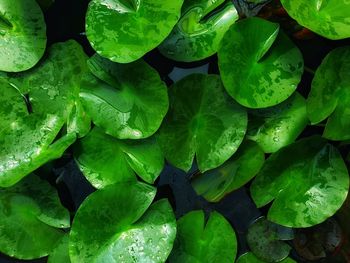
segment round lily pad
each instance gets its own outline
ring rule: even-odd
[[[97,191],[89,196],[83,203],[78,210],[74,220],[70,235],[69,252],[72,263],[81,262],[153,262],[165,262],[172,248],[176,233],[176,222],[174,214],[168,201],[163,199],[151,205],[152,201],[155,196],[156,190],[154,187],[141,183],[133,182],[135,183],[124,183],[111,185]]]
[[[183,0],[173,0],[169,1],[159,0],[92,0],[89,5],[86,17],[86,34],[92,46],[98,54],[115,62],[124,63],[128,63],[136,60],[140,58],[146,53],[158,46],[169,34],[179,19]]]
[[[178,220],[178,229],[177,236],[172,253],[169,258],[170,263],[196,262],[207,263],[215,262],[226,263],[231,263],[235,260],[237,252],[237,242],[235,233],[230,224],[222,215],[217,212],[212,212],[206,223],[204,212],[202,211],[192,211],[187,214]]]
[[[291,17],[295,19],[299,24],[304,26],[320,35],[333,40],[342,39],[350,37],[350,23],[349,19],[350,13],[350,2],[347,0],[316,0],[312,1],[294,0],[280,0],[283,6]]]
[[[215,169],[200,174],[194,177],[191,182],[192,185],[197,194],[202,196],[207,200],[211,202],[218,202],[227,194],[241,187],[253,178],[259,171],[264,163],[265,159],[264,153],[257,143],[250,141],[244,141],[232,158],[219,167]]]
[[[170,87],[170,109],[166,118],[160,130],[159,141],[167,160],[172,164],[177,167],[187,171],[191,168],[195,155],[197,160],[198,166],[201,172],[218,167],[231,157],[238,148],[244,137],[247,126],[247,114],[245,110],[231,99],[225,92],[220,79],[218,75],[213,75],[193,74],[181,80]]]
[[[249,252],[240,256],[236,262],[237,263],[270,263],[265,261],[264,261],[256,257],[253,253]],[[283,260],[279,263],[296,263],[296,261],[295,261],[290,258],[287,258]]]
[[[219,67],[223,83],[227,91],[236,101],[245,106],[251,108],[263,108],[276,105],[284,101],[295,91],[303,73],[303,57],[299,50],[280,29],[279,25],[256,17],[252,17],[240,21],[231,26],[224,36],[221,46],[218,52]]]
[[[0,71],[15,72],[24,71],[32,68],[40,60],[44,53],[46,46],[46,26],[43,14],[41,9],[35,0],[0,0]]]
[[[345,46],[333,50],[325,57],[315,74],[312,84],[311,91],[307,100],[307,112],[312,124],[316,124],[324,120],[328,117],[327,123],[324,132],[323,136],[328,139],[335,140],[346,140],[350,139],[350,135],[348,131],[350,130],[350,112],[347,110],[350,102],[350,78],[349,74],[350,68],[350,46]]]
[[[190,0],[183,3],[181,18],[171,33],[158,48],[163,55],[174,60],[188,62],[204,59],[216,53],[219,47],[221,41],[225,33],[229,28],[239,17],[236,9],[232,1],[218,0]]]
[[[161,80],[156,70],[142,60],[137,61],[129,64],[122,64],[114,63],[95,54],[88,62],[90,68],[91,74],[87,74],[83,81],[80,94],[84,107],[95,125],[101,128],[108,134],[120,139],[137,139],[149,137],[157,131],[168,110],[169,104],[166,85]]]
[[[94,187],[101,188],[114,183],[130,181],[136,181],[135,173],[141,177],[145,181],[152,184],[159,175],[163,168],[164,164],[164,158],[160,148],[155,140],[151,138],[143,140],[119,140],[106,134],[100,129],[95,127],[90,133],[76,144],[74,156],[82,172]]]
[[[48,258],[47,263],[71,263],[69,255],[69,236],[70,235],[66,234],[61,239],[57,246],[50,254]]]
[[[298,141],[283,148],[270,156],[266,161],[264,166],[256,177],[251,186],[251,191],[252,197],[257,206],[261,207],[273,201],[273,203],[268,213],[268,220],[284,226],[300,228],[312,226],[320,223],[334,215],[344,202],[348,193],[349,187],[349,175],[345,164],[340,154],[337,149],[318,136],[312,136]]]

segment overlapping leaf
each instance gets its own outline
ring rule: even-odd
[[[236,262],[237,263],[268,263],[270,262],[263,261],[256,257],[253,253],[249,252],[240,256]],[[297,262],[290,258],[287,258],[280,262],[281,263],[294,263]]]

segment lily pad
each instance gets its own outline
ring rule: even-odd
[[[0,7],[0,71],[15,72],[24,71],[32,68],[40,60],[44,53],[46,46],[46,25],[42,11],[35,0],[1,0]]]
[[[92,46],[98,54],[115,62],[124,63],[128,63],[136,60],[140,58],[145,54],[156,47],[168,36],[180,17],[181,7],[184,0],[173,0],[169,1],[159,0],[92,0],[89,5],[86,17],[86,34]]]
[[[231,26],[223,38],[221,46],[218,52],[219,67],[224,86],[228,92],[236,101],[245,106],[251,108],[263,108],[276,105],[284,101],[295,91],[303,73],[303,58],[300,51],[280,29],[278,24],[274,23],[255,17],[251,17],[240,21]]]
[[[320,35],[333,40],[342,39],[350,37],[350,23],[349,19],[350,13],[350,2],[347,0],[320,0],[308,1],[306,2],[302,0],[280,0],[283,6],[291,17],[295,19],[300,25],[304,26]]]
[[[60,241],[56,248],[51,252],[48,258],[48,263],[70,263],[69,250],[69,236],[67,233]]]
[[[192,185],[197,194],[202,196],[207,200],[211,202],[218,202],[227,194],[241,187],[252,179],[259,171],[263,165],[265,160],[264,152],[261,149],[254,141],[245,141],[231,159],[226,162],[221,166],[217,168],[195,176],[191,182]]]
[[[234,22],[238,20],[239,16],[235,7],[231,1],[225,0],[185,0],[184,4],[182,8],[181,17],[171,33],[158,48],[163,55],[174,60],[188,62],[200,60],[215,54],[225,33]]]
[[[46,182],[31,174],[12,188],[0,189],[0,251],[7,255],[21,259],[32,259],[47,256],[57,244],[58,240],[63,237],[64,233],[59,228],[69,227],[70,223],[69,213],[60,203],[59,199],[55,190]]]
[[[128,64],[122,64],[114,63],[95,54],[88,62],[92,74],[87,74],[83,81],[80,96],[83,102],[84,107],[90,116],[95,125],[102,128],[106,133],[120,139],[137,139],[149,137],[157,131],[168,110],[169,104],[166,85],[161,80],[156,70],[155,70],[145,62],[141,60]]]
[[[270,262],[263,261],[256,257],[253,253],[249,252],[240,256],[236,262],[237,263],[268,263]],[[280,262],[281,263],[295,263],[297,262],[290,258],[287,258]]]
[[[155,196],[156,189],[144,183],[133,183],[117,184],[108,186],[90,195],[83,203],[78,210],[73,222],[70,238],[69,249],[72,263],[80,262],[165,262],[172,248],[176,233],[176,221],[171,207],[168,201],[163,199],[151,205],[152,201]]]
[[[68,120],[68,116],[74,107],[79,95],[79,88],[81,75],[86,69],[86,56],[80,46],[74,41],[67,42],[55,44],[50,49],[48,58],[35,68],[27,72],[14,75],[10,74],[0,77],[0,117],[1,121],[0,126],[0,187],[6,187],[11,186],[25,176],[49,161],[60,157],[63,153],[75,140],[77,133],[73,131],[59,137],[59,132]]]
[[[270,153],[275,152],[283,147],[284,147],[295,141],[296,138],[300,135],[307,125],[309,121],[307,116],[306,105],[306,100],[298,93],[296,93],[282,103],[278,105],[264,109],[254,110],[250,111],[250,117],[248,126],[247,137],[251,140],[256,141],[265,153]]]
[[[192,211],[187,214],[178,220],[178,231],[173,250],[169,258],[169,263],[183,263],[196,262],[207,263],[214,262],[229,263],[234,262],[237,252],[237,242],[235,233],[230,224],[222,215],[217,212],[212,212],[209,217],[206,223],[205,220],[205,216],[203,211]]]
[[[340,154],[337,149],[318,136],[308,137],[285,147],[273,154],[267,159],[263,168],[256,177],[251,186],[251,191],[252,197],[257,206],[261,207],[273,201],[274,201],[268,213],[268,220],[284,226],[300,228],[312,226],[320,223],[334,215],[344,202],[348,193],[349,187],[349,175],[345,164]]]
[[[106,134],[100,129],[95,127],[89,134],[77,143],[75,153],[75,157],[78,164],[83,173],[93,186],[97,188],[101,188],[114,183],[130,181],[136,181],[135,173],[148,183],[153,184],[155,180],[159,175],[163,168],[164,164],[164,158],[160,148],[155,140],[151,138],[143,140],[119,140]]]
[[[181,80],[173,85],[170,89],[170,110],[160,130],[159,141],[167,160],[172,164],[177,167],[187,171],[191,168],[195,155],[201,172],[218,167],[226,161],[236,152],[244,137],[247,126],[247,114],[245,110],[226,95],[219,76],[211,75],[193,74]]]
[[[350,47],[348,46],[334,49],[325,57],[315,74],[312,84],[311,91],[307,100],[307,109],[309,118],[312,124],[316,124],[328,118],[325,130],[323,136],[328,139],[335,140],[346,140],[350,139],[350,135],[348,131],[350,130],[350,113],[348,110],[348,106],[350,102],[350,78],[349,74],[350,68]]]

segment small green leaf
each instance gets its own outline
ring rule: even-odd
[[[215,54],[225,33],[229,28],[239,17],[236,9],[231,1],[219,0],[185,0],[182,10],[182,16],[171,33],[159,47],[160,52],[169,58],[179,61],[189,62],[203,59]]]
[[[140,58],[146,53],[158,46],[168,35],[180,17],[180,13],[183,0],[173,0],[169,1],[159,0],[92,0],[89,5],[86,17],[86,34],[92,46],[98,54],[115,62],[124,63],[128,63],[136,60]]]
[[[108,134],[120,139],[137,139],[149,137],[157,131],[169,107],[167,89],[166,85],[162,82],[157,72],[145,62],[141,60],[128,64],[120,64],[114,63],[95,54],[89,61],[89,66],[92,74],[87,75],[82,84],[82,89],[80,95],[85,109],[92,119],[95,125],[100,127]]]
[[[69,235],[67,234],[63,236],[63,237],[60,241],[57,246],[50,254],[48,258],[48,263],[71,263],[69,255]]]
[[[260,170],[265,160],[264,152],[261,149],[255,142],[249,141],[245,141],[231,159],[226,162],[221,166],[215,169],[206,172],[195,177],[194,178],[191,183],[197,194],[202,196],[207,200],[211,202],[218,202],[227,194],[241,187],[253,178]]]
[[[249,252],[240,256],[236,262],[237,263],[268,263],[270,262],[263,261],[256,257],[253,253]],[[280,262],[281,263],[296,263],[296,261],[295,261],[290,258],[287,258]]]
[[[345,164],[338,150],[320,137],[314,136],[296,142],[283,148],[270,156],[266,161],[264,166],[256,177],[251,186],[251,193],[254,201],[259,208],[275,200],[268,212],[268,219],[273,222],[289,227],[307,227],[319,224],[335,214],[345,201],[349,188],[349,175]]]
[[[235,233],[230,224],[222,215],[216,212],[212,212],[207,222],[206,223],[203,211],[192,211],[178,220],[178,231],[173,250],[169,258],[169,263],[188,263],[192,262],[209,263],[213,262],[228,263],[234,262],[237,252],[237,242]]]
[[[223,38],[221,46],[218,52],[219,67],[224,86],[228,92],[236,101],[245,106],[251,108],[263,108],[276,105],[284,101],[295,91],[303,73],[303,59],[300,51],[279,28],[279,25],[256,17],[252,17],[240,21],[232,25]]]
[[[350,46],[337,48],[331,51],[322,62],[315,74],[312,84],[311,91],[307,100],[307,109],[309,118],[314,125],[328,118],[325,130],[323,136],[328,139],[335,140],[346,140],[350,139],[350,113],[348,110],[348,106],[350,102],[350,78],[349,74],[350,68]]]
[[[198,165],[201,172],[218,167],[231,157],[238,148],[244,137],[247,126],[247,112],[226,95],[219,76],[211,75],[193,74],[181,80],[173,85],[170,89],[170,99],[171,103],[170,110],[160,130],[159,141],[167,160],[175,166],[187,171],[191,168],[195,155],[196,155]]]

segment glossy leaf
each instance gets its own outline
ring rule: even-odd
[[[83,203],[78,210],[73,222],[70,238],[70,242],[69,249],[72,263],[81,262],[138,262],[142,261],[149,262],[165,262],[172,248],[176,233],[176,221],[171,207],[168,201],[164,199],[157,202],[151,205],[156,189],[144,183],[128,183],[111,185],[97,191],[89,196]]]
[[[263,168],[256,177],[251,186],[251,193],[254,201],[259,208],[275,200],[268,212],[268,219],[278,224],[290,227],[307,227],[321,223],[333,215],[342,205],[346,198],[349,188],[349,177],[347,169],[343,160],[337,149],[318,136],[314,136],[301,140],[286,147],[272,154],[267,160]]]
[[[90,2],[86,17],[86,34],[93,48],[102,56],[119,63],[128,63],[136,60],[140,58],[146,53],[158,46],[167,36],[175,25],[179,18],[183,0],[173,0],[169,1],[157,0],[94,0]]]
[[[223,38],[221,46],[218,52],[219,63],[219,67],[224,86],[228,92],[236,101],[245,106],[251,108],[263,108],[276,105],[284,101],[295,91],[303,73],[303,59],[300,51],[279,28],[279,25],[256,17],[246,19],[242,20],[232,25]]]
[[[250,111],[251,115],[249,120],[247,136],[250,140],[256,141],[265,153],[270,153],[275,152],[281,148],[290,144],[299,136],[308,124],[308,120],[306,108],[306,100],[298,93],[296,93],[282,103],[278,105],[264,109],[255,110]]]
[[[120,64],[114,63],[95,54],[89,61],[89,66],[92,74],[87,75],[82,84],[82,90],[80,94],[85,108],[95,125],[100,127],[108,134],[120,139],[137,139],[149,137],[157,131],[168,109],[169,104],[166,85],[161,81],[157,72],[145,62],[140,60],[130,64]]]
[[[227,96],[222,85],[220,78],[215,75],[211,75],[193,74],[181,80],[170,87],[170,110],[160,130],[159,141],[167,160],[175,166],[187,171],[191,168],[195,155],[201,172],[218,167],[231,157],[238,148],[244,137],[247,125],[247,115],[246,111]]]
[[[229,263],[234,262],[237,251],[237,242],[235,233],[230,224],[222,215],[216,212],[212,212],[207,222],[205,222],[204,211],[192,211],[187,214],[178,220],[178,231],[173,250],[169,258],[169,263],[183,263],[196,262],[207,263],[214,262]]]
[[[215,54],[225,33],[228,29],[239,17],[236,9],[231,1],[219,0],[185,0],[182,8],[181,17],[171,33],[159,47],[159,51],[167,57],[179,61],[189,62],[203,59]]]
[[[237,263],[268,263],[270,262],[263,261],[256,257],[253,253],[249,252],[240,256],[236,262]],[[290,258],[287,258],[280,262],[281,263],[294,263],[297,261],[295,261]]]
[[[296,20],[301,25],[327,38],[335,40],[338,39],[342,39],[350,37],[350,23],[349,19],[350,13],[350,2],[347,0],[315,0],[306,2],[302,0],[281,0],[282,4],[290,16]]]
[[[217,168],[195,176],[191,183],[197,194],[202,196],[207,200],[211,202],[218,202],[227,194],[241,187],[252,179],[260,170],[265,160],[264,152],[261,149],[254,141],[245,141],[231,159],[226,162],[221,166]]]
[[[154,139],[138,140],[119,140],[103,133],[101,129],[95,127],[88,135],[78,142],[75,153],[75,157],[78,164],[83,173],[93,186],[97,188],[101,188],[114,183],[130,181],[136,181],[135,173],[141,177],[145,181],[152,184],[159,175],[163,168],[164,164],[164,158],[159,146]]]
[[[328,139],[335,140],[346,140],[350,139],[350,114],[347,109],[350,102],[350,78],[349,74],[350,66],[350,46],[336,48],[328,54],[317,70],[314,79],[313,78],[311,91],[307,100],[307,109],[309,118],[314,125],[328,118],[325,130],[323,136]]]
[[[48,258],[48,263],[70,263],[69,250],[69,235],[66,234],[60,241],[57,246],[50,254]]]
[[[32,174],[18,184],[11,188],[4,189],[0,189],[0,251],[12,257],[23,259],[31,259],[43,257],[49,254],[56,245],[57,242],[65,233],[57,228],[69,227],[69,213],[63,208],[55,191],[49,184]]]
[[[68,116],[75,104],[78,97],[81,74],[86,70],[86,56],[80,46],[74,41],[55,44],[50,49],[49,55],[46,60],[32,70],[20,74],[4,76],[0,80],[0,127],[0,187],[6,187],[11,186],[28,174],[47,162],[60,157],[67,148],[75,141],[76,135],[72,129],[69,133],[58,137],[60,130],[68,120]]]
[[[40,60],[44,53],[46,46],[46,26],[42,12],[39,6],[35,0],[1,0],[0,5],[0,71],[17,72],[27,70],[33,67]]]

